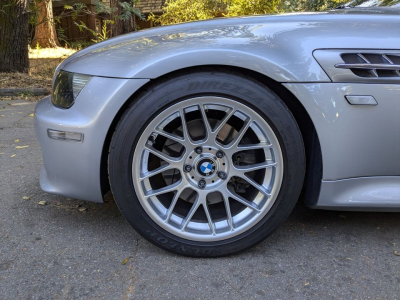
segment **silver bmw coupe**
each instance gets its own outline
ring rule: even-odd
[[[330,12],[220,19],[156,28],[114,38],[87,48],[66,59],[55,71],[52,96],[39,102],[36,108],[36,132],[42,148],[44,164],[40,176],[41,187],[44,191],[62,196],[97,202],[103,202],[103,195],[111,189],[119,209],[131,225],[145,238],[159,247],[185,255],[198,256],[221,256],[244,250],[262,241],[276,230],[290,214],[301,194],[307,208],[323,209],[373,211],[400,211],[400,6],[396,5],[389,8],[339,8]]]

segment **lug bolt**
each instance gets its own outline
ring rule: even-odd
[[[224,155],[225,154],[221,151],[217,151],[216,153],[216,157],[218,158],[222,158]]]
[[[192,170],[192,166],[188,165],[185,165],[184,168],[185,173],[186,172],[190,172]]]
[[[225,172],[221,171],[219,173],[218,171],[218,176],[219,178],[224,180],[225,178],[226,180],[227,174]]]
[[[198,183],[198,187],[202,189],[204,189],[206,186],[206,181],[203,179],[201,179]]]
[[[195,151],[197,154],[201,154],[202,152],[202,147],[197,147],[196,149],[195,147]]]

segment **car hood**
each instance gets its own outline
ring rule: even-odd
[[[283,66],[284,71],[274,70],[282,73],[282,77],[289,81],[312,81],[326,77],[312,57],[313,50],[321,48],[375,48],[378,44],[381,49],[398,49],[400,21],[398,9],[372,8],[354,8],[350,9],[340,9],[327,12],[291,14],[214,19],[153,28],[115,37],[82,50],[65,60],[57,69],[91,75],[124,78],[155,78],[175,68],[170,66],[162,67],[161,62],[169,60],[177,65],[175,69],[203,64],[211,64],[236,65],[236,62],[248,56],[246,63],[251,62],[251,57],[267,61],[277,66]],[[292,74],[291,68],[308,69],[302,74]],[[263,68],[255,65],[252,69]],[[303,63],[307,65],[297,66]]]

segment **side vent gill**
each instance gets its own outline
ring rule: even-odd
[[[400,53],[381,54],[371,53],[343,53],[340,55],[344,63],[335,64],[335,68],[345,69],[349,69],[354,75],[365,78],[391,78],[395,79],[400,77]]]

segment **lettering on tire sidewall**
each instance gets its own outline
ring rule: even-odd
[[[186,245],[173,241],[170,240],[164,236],[154,231],[147,229],[146,232],[149,237],[158,244],[162,246],[163,247],[189,255],[215,256],[216,255],[221,254],[220,251],[214,248],[202,248]]]

